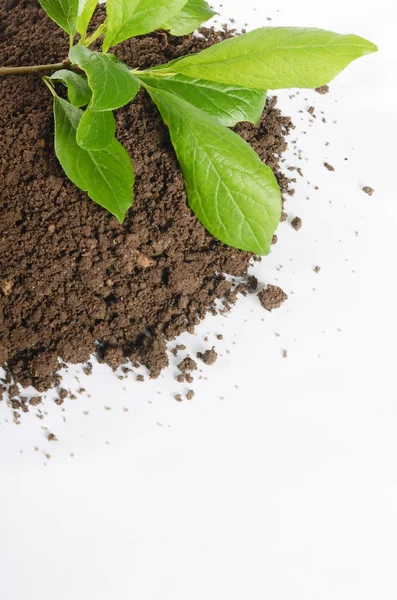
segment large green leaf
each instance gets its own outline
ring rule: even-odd
[[[77,31],[80,35],[85,36],[87,29],[89,23],[98,4],[98,0],[79,0],[79,6],[77,23],[76,27]]]
[[[172,35],[177,36],[182,36],[191,33],[200,27],[204,23],[217,13],[211,9],[208,3],[204,0],[189,0],[182,9],[182,10],[169,20],[162,28],[169,30]]]
[[[61,27],[70,35],[76,34],[76,25],[78,16],[79,0],[39,0],[41,5],[50,18],[56,22]]]
[[[84,111],[55,96],[54,103],[55,125],[55,148],[56,154],[68,178],[82,190],[87,192],[90,198],[113,214],[121,223],[124,219],[126,213],[133,201],[134,171],[128,154],[121,144],[115,139],[106,150],[96,151],[89,151],[82,148],[77,144],[76,133]]]
[[[90,102],[92,94],[85,77],[74,72],[64,69],[62,69],[51,75],[50,79],[54,81],[60,81],[67,87],[69,100],[71,104],[77,107],[86,106]]]
[[[377,50],[376,46],[363,38],[353,35],[343,35],[319,29],[301,28],[278,28],[264,27],[212,46],[197,54],[191,55],[163,66],[162,71],[184,74],[188,76],[256,89],[275,89],[295,87],[308,88],[318,87],[327,83],[349,64],[353,60]]]
[[[107,30],[103,46],[105,52],[111,47],[125,40],[134,36],[146,34],[159,28],[182,9],[188,0],[107,0],[106,6],[107,14]]]
[[[139,76],[142,81],[152,87],[165,90],[188,102],[216,119],[219,123],[228,127],[233,127],[237,122],[245,121],[257,124],[263,112],[266,101],[266,92],[261,90],[250,90],[245,88],[197,79],[190,78],[182,75],[177,75],[170,77],[158,77],[140,74]]]
[[[183,100],[163,90],[147,87],[148,91],[169,128],[171,139],[185,179],[189,205],[209,232],[227,245],[259,254],[268,253],[273,235],[281,216],[281,194],[276,180],[270,168],[263,164],[251,147],[232,131],[218,124],[214,119]]]
[[[77,65],[86,72],[89,85],[93,94],[90,106],[92,111],[107,111],[116,109],[126,104],[133,99],[139,90],[140,84],[138,80],[134,77],[126,65],[120,61],[112,54],[104,54],[92,51],[81,45],[73,47],[70,51],[69,56],[72,63]]]
[[[78,127],[76,136],[76,140],[79,146],[88,150],[103,150],[108,148],[113,142],[116,130],[116,123],[112,112],[94,112],[89,109],[87,109],[83,114]]]

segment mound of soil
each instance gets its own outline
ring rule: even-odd
[[[0,77],[0,361],[17,382],[44,391],[57,382],[58,357],[67,362],[85,363],[96,350],[102,359],[117,368],[127,357],[147,365],[154,377],[167,365],[166,342],[185,330],[191,330],[232,286],[221,273],[245,276],[253,255],[226,247],[208,234],[187,206],[183,180],[166,129],[152,103],[143,91],[128,107],[117,112],[117,135],[130,154],[136,171],[135,202],[123,224],[90,200],[66,179],[53,151],[52,97],[38,76]],[[68,51],[68,39],[46,16],[35,0],[5,0],[0,8],[0,66],[43,64],[63,60]],[[232,34],[203,30],[205,37],[172,38],[161,32],[131,40],[117,48],[118,56],[132,66],[144,68],[165,62],[185,54],[198,51]],[[278,171],[280,158],[287,145],[285,139],[292,125],[289,118],[281,115],[272,99],[268,104],[259,127],[242,124],[235,129],[273,169],[283,191],[288,189],[288,179]]]

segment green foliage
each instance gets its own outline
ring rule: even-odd
[[[70,51],[69,56],[71,62],[77,65],[86,72],[89,85],[92,91],[92,98],[90,106],[92,111],[105,111],[114,110],[123,106],[132,100],[138,92],[140,86],[139,82],[132,74],[126,65],[120,61],[112,54],[105,54],[98,52],[94,52],[81,45],[73,47]]]
[[[79,6],[79,0],[39,0],[41,5],[51,19],[53,20],[70,35],[74,35],[77,31],[76,27],[77,23]]]
[[[204,80],[195,79],[181,75],[175,75],[169,78],[163,77],[156,77],[156,71],[148,72],[147,76],[141,73],[139,76],[142,81],[152,87],[167,91],[188,102],[214,118],[221,124],[227,127],[232,127],[239,122],[245,121],[257,124],[263,112],[266,100],[266,92],[261,90],[253,90],[237,86],[232,86]]]
[[[112,112],[94,112],[88,108],[83,114],[78,126],[76,134],[76,140],[79,146],[88,150],[98,150],[107,149],[112,143],[115,137],[116,125],[115,119]]]
[[[182,10],[169,20],[163,27],[164,29],[169,30],[172,35],[177,36],[182,36],[193,32],[217,13],[213,11],[205,0],[189,0],[182,9]]]
[[[281,194],[276,180],[271,169],[264,165],[252,148],[231,130],[217,124],[215,120],[185,101],[168,92],[148,87],[148,92],[156,104],[165,122],[169,128],[172,142],[185,179],[187,196],[190,206],[206,229],[225,244],[260,254],[268,253],[273,235],[281,215]]]
[[[376,46],[367,40],[354,35],[342,35],[319,29],[263,27],[238,37],[232,38],[215,45],[197,54],[190,55],[165,66],[163,70],[227,84],[236,85],[257,89],[276,89],[296,87],[301,88],[313,88],[321,86],[329,82],[352,61],[362,56],[376,51]]]
[[[377,51],[375,44],[354,35],[342,35],[318,29],[264,27],[217,44],[201,52],[143,71],[127,66],[108,52],[109,48],[131,37],[148,33],[158,28],[167,29],[175,36],[190,33],[215,14],[205,0],[106,0],[106,21],[87,40],[86,32],[98,0],[39,0],[48,15],[69,33],[72,43],[77,32],[81,37],[69,51],[69,64],[44,80],[54,96],[55,130],[55,152],[67,176],[93,200],[108,210],[121,222],[133,201],[134,171],[128,154],[115,137],[116,125],[112,111],[130,102],[142,86],[148,91],[169,129],[172,142],[184,176],[189,206],[212,235],[230,246],[260,254],[267,254],[281,214],[281,193],[271,169],[262,163],[250,146],[228,128],[242,121],[258,123],[264,108],[267,90],[294,87],[317,87],[327,83],[356,58]],[[58,81],[67,87],[69,102],[57,96],[54,86]],[[102,52],[92,51],[87,47],[104,34]]]
[[[88,25],[92,17],[96,7],[98,3],[98,0],[80,0],[79,3],[78,17],[76,25],[77,32],[84,37],[86,33]]]
[[[61,82],[68,88],[68,97],[71,104],[77,107],[82,107],[88,105],[92,97],[92,93],[86,79],[82,76],[72,71],[64,69],[55,72],[49,79]]]
[[[54,103],[55,127],[55,152],[68,178],[82,190],[87,192],[88,196],[115,216],[121,223],[124,219],[127,211],[131,205],[133,197],[134,171],[128,154],[121,144],[114,138],[111,144],[104,150],[87,150],[80,147],[76,140],[76,134],[84,111],[55,96]]]
[[[104,50],[106,51],[111,47],[125,40],[134,36],[146,34],[159,28],[171,18],[179,12],[187,2],[187,0],[107,0],[106,8],[108,17],[107,20],[108,24],[104,44]]]

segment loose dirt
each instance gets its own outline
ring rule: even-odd
[[[1,109],[0,114],[0,363],[21,386],[33,385],[40,393],[61,382],[56,374],[60,361],[85,364],[93,352],[115,369],[128,359],[147,365],[153,378],[169,363],[165,343],[187,329],[191,333],[208,311],[215,312],[215,301],[231,292],[232,285],[223,274],[246,278],[248,287],[254,287],[246,274],[253,255],[226,247],[206,232],[187,205],[183,181],[165,126],[144,91],[128,106],[117,112],[117,136],[131,155],[136,172],[135,201],[123,225],[93,202],[66,179],[54,153],[52,105],[51,95],[37,76],[0,78]],[[35,0],[6,0],[0,7],[0,64],[4,66],[28,65],[61,61],[68,54],[68,39],[48,18]],[[143,68],[162,63],[202,49],[233,33],[203,30],[204,37],[171,38],[162,31],[128,41],[117,49],[117,55],[131,66]],[[287,192],[289,181],[279,170],[280,159],[287,146],[286,138],[293,125],[276,107],[276,99],[271,97],[259,125],[241,124],[235,129],[274,171],[283,192]],[[63,403],[65,393],[61,390],[58,402]]]

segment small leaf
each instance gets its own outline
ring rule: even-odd
[[[313,88],[321,86],[329,82],[352,61],[362,56],[377,51],[376,45],[355,35],[343,35],[319,29],[301,28],[280,28],[264,27],[237,37],[229,39],[208,48],[197,54],[191,55],[163,66],[162,70],[232,85],[238,85],[254,89],[276,89],[296,87],[305,88]]]
[[[140,85],[139,81],[135,78],[126,65],[111,54],[104,54],[92,51],[81,45],[73,47],[70,51],[69,56],[72,63],[77,65],[86,72],[89,85],[93,94],[90,106],[91,110],[100,112],[105,111],[114,110],[123,106],[132,100],[136,95],[139,90]]]
[[[133,201],[134,172],[129,155],[120,143],[115,138],[107,150],[95,151],[89,151],[82,148],[77,144],[76,133],[84,111],[55,96],[54,103],[55,125],[55,148],[56,154],[68,178],[82,190],[87,192],[90,198],[113,214],[121,223],[124,219],[126,213]]]
[[[183,100],[165,91],[148,87],[148,91],[169,128],[171,139],[185,179],[187,196],[190,207],[209,232],[224,243],[230,246],[259,254],[265,254],[269,252],[271,241],[281,215],[281,194],[276,180],[270,168],[263,164],[251,147],[232,131],[220,125],[212,118]]]
[[[79,107],[86,106],[90,102],[92,94],[87,82],[86,78],[72,71],[62,69],[55,72],[49,79],[62,82],[67,87],[69,100],[73,106]]]
[[[76,32],[76,26],[78,15],[79,0],[39,0],[42,7],[50,18],[56,22],[61,27],[70,35],[74,35]]]
[[[187,0],[107,0],[106,6],[108,26],[103,46],[105,53],[110,47],[134,36],[146,34],[159,28],[171,18],[179,12],[187,2]]]
[[[78,17],[76,27],[79,34],[84,37],[86,33],[88,25],[98,4],[98,0],[79,0]]]
[[[116,123],[112,112],[93,112],[88,108],[83,114],[77,130],[76,139],[78,145],[87,150],[105,150],[111,145],[114,139],[116,130]]]
[[[148,71],[148,76],[139,74],[141,80],[152,87],[165,90],[188,102],[216,119],[219,123],[228,127],[232,127],[239,122],[246,121],[257,125],[263,112],[266,101],[266,91],[258,90],[250,90],[245,88],[197,79],[190,78],[182,75],[177,75],[170,77],[150,77]]]
[[[193,32],[197,29],[204,23],[218,13],[212,10],[209,5],[205,0],[188,0],[187,4],[182,9],[182,10],[169,20],[162,28],[169,30],[172,35],[177,36],[181,36],[189,34]]]

